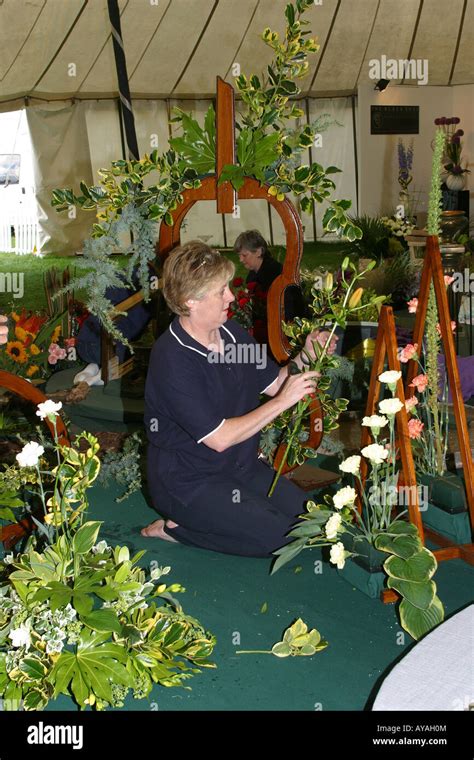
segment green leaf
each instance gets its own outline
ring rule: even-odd
[[[433,602],[428,609],[421,609],[410,603],[407,599],[403,599],[399,608],[400,618],[402,626],[415,640],[419,639],[443,621],[444,617],[444,608],[439,598],[435,596]]]
[[[80,669],[76,668],[72,679],[71,688],[73,694],[79,706],[84,707],[85,705],[85,700],[89,698],[90,691],[89,687],[86,683],[83,675]]]
[[[301,538],[289,544],[274,552],[275,555],[279,555],[273,565],[271,571],[271,576],[278,570],[301,552],[306,543],[306,538]]]
[[[375,541],[375,547],[376,549],[390,553],[404,559],[408,559],[422,549],[422,544],[418,536],[403,535],[393,538],[393,536],[385,534],[380,534]]]
[[[85,554],[90,551],[96,542],[96,541],[102,522],[98,521],[88,521],[82,526],[73,537],[73,550],[78,554]]]
[[[34,680],[38,680],[43,678],[46,672],[46,668],[38,657],[33,656],[25,658],[20,665],[20,670],[27,675],[30,679]]]
[[[267,612],[268,610],[268,606],[267,602],[264,602],[261,607],[260,611],[262,614]]]
[[[411,581],[405,581],[395,578],[389,577],[387,583],[388,588],[391,588],[400,593],[401,596],[406,599],[415,606],[421,609],[427,609],[433,602],[436,592],[436,585],[432,580],[419,582]]]
[[[85,616],[92,612],[93,605],[93,601],[92,597],[85,593],[81,592],[76,592],[78,593],[74,593],[72,601],[73,605],[77,611],[81,616]]]
[[[24,696],[23,703],[25,710],[33,710],[38,711],[43,709],[47,705],[48,701],[47,697],[43,693],[37,689],[32,689]]]
[[[291,649],[289,645],[285,642],[279,642],[274,644],[271,651],[275,656],[283,658],[283,657],[287,657],[291,655]]]
[[[425,547],[422,551],[406,560],[396,556],[392,556],[387,559],[384,564],[384,568],[389,576],[403,580],[408,580],[421,581],[428,580],[432,577],[436,570],[437,566],[436,557]]]
[[[118,619],[115,611],[111,609],[107,609],[96,610],[87,615],[82,615],[81,618],[84,623],[93,630],[114,632],[120,634],[122,630],[122,626]]]

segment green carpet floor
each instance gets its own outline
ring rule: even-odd
[[[185,611],[194,616],[218,638],[213,659],[218,668],[204,670],[188,682],[192,689],[155,687],[149,701],[128,699],[124,710],[189,710],[300,711],[362,710],[370,705],[383,679],[393,665],[413,643],[407,633],[403,644],[395,607],[367,598],[341,578],[333,567],[324,562],[321,575],[315,573],[315,561],[321,557],[318,552],[306,551],[270,578],[268,560],[234,557],[141,537],[139,530],[157,516],[141,494],[135,494],[121,504],[114,501],[120,490],[114,485],[106,489],[97,485],[92,491],[89,517],[105,521],[100,536],[111,544],[127,544],[132,551],[147,548],[142,565],[155,560],[162,566],[171,565],[172,570],[166,581],[181,583],[187,591],[178,597]],[[269,649],[297,617],[319,630],[330,646],[316,656],[281,659],[268,655],[236,655],[238,649]],[[436,576],[439,594],[448,616],[472,601],[473,569],[459,560],[441,563]],[[76,710],[72,700],[62,697],[48,706],[48,710]],[[261,612],[265,602],[268,610]]]

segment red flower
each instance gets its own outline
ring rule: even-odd
[[[247,297],[242,297],[238,299],[238,303],[240,307],[242,307],[249,303],[250,299]]]
[[[255,281],[251,282],[250,281],[247,285],[247,290],[251,292],[255,290],[257,286],[257,282]]]
[[[243,285],[243,278],[239,277],[235,278],[234,277],[233,283],[234,287],[239,287]]]

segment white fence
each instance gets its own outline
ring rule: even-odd
[[[0,209],[0,251],[5,252],[19,254],[25,254],[32,253],[34,249],[39,252],[39,229],[37,217],[34,213],[25,211],[15,213],[4,211]]]

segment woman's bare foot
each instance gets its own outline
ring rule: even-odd
[[[141,534],[145,537],[161,538],[161,539],[177,543],[176,539],[173,538],[164,531],[165,524],[165,520],[156,520],[146,527],[141,530]],[[166,523],[166,527],[171,528],[179,527],[178,525],[169,519]]]

